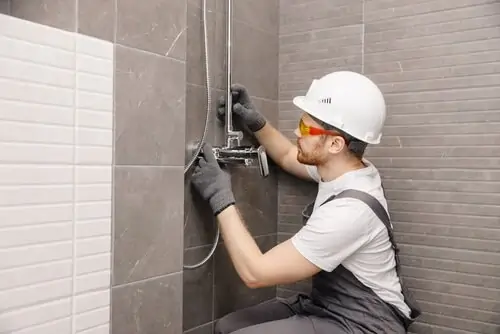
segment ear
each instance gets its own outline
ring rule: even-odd
[[[344,139],[340,136],[329,136],[328,141],[328,143],[329,153],[336,154],[340,153],[346,147],[346,143]]]

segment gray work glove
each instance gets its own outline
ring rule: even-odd
[[[208,201],[215,216],[231,205],[235,203],[235,199],[231,187],[230,175],[221,169],[212,151],[212,148],[210,144],[204,144],[203,151],[203,156],[200,158],[198,166],[196,166],[191,177],[191,183],[204,200]]]
[[[264,116],[258,112],[252,102],[249,94],[247,90],[243,85],[238,84],[234,84],[231,86],[232,100],[233,106],[232,108],[233,112],[243,124],[247,126],[250,131],[257,132],[265,126],[266,120]],[[221,121],[225,121],[226,103],[225,98],[223,95],[218,101],[217,112],[217,116]]]

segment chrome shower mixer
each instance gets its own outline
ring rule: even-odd
[[[256,147],[252,146],[248,146],[224,147],[217,146],[212,148],[214,156],[216,157],[217,161],[223,164],[231,165],[235,165],[254,166],[256,161],[258,165],[261,176],[266,177],[269,175],[269,168],[267,156],[266,152],[263,146]],[[203,152],[200,152],[199,157],[203,156]]]

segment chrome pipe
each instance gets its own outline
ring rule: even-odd
[[[226,19],[227,25],[227,60],[227,75],[226,110],[226,121],[225,119],[226,127],[226,142],[229,147],[229,143],[231,135],[229,135],[233,132],[232,117],[232,96],[231,92],[232,76],[231,78],[232,70],[232,0],[228,0],[227,5],[227,15]]]
[[[228,0],[227,5],[227,54],[227,77],[226,108],[225,120],[226,126],[226,147],[230,148],[235,147],[240,145],[240,142],[243,137],[243,133],[240,131],[234,131],[233,127],[232,110],[232,96],[231,92],[232,78],[232,33],[233,25],[233,0]]]

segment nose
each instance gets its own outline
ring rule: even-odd
[[[294,134],[299,138],[301,138],[301,136],[299,128],[297,128],[294,130]]]

